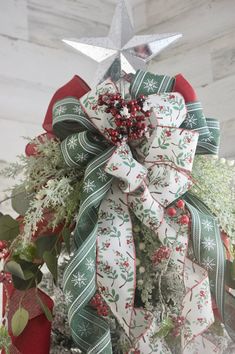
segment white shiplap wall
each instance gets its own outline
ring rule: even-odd
[[[108,30],[115,4],[115,0],[0,0],[0,160],[14,160],[17,154],[23,151],[25,142],[19,136],[34,136],[42,130],[40,126],[47,108],[50,98],[56,89],[70,79],[75,73],[82,76],[86,81],[91,81],[96,65],[91,61],[86,59],[61,43],[61,38],[89,35],[105,35]],[[161,54],[151,65],[151,70],[160,73],[175,74],[181,71],[196,88],[207,115],[218,117],[221,122],[222,132],[221,154],[228,156],[235,156],[235,147],[233,143],[235,136],[235,115],[233,109],[233,104],[235,93],[235,0],[133,0],[129,2],[133,8],[136,30],[141,33],[182,32],[184,36],[182,40]]]

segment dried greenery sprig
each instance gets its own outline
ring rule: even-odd
[[[233,243],[235,243],[235,170],[234,166],[224,159],[220,159],[207,155],[200,155],[195,157],[192,174],[195,183],[190,191],[192,193],[201,199],[208,207],[217,218],[221,229],[231,238]]]

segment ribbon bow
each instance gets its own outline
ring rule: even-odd
[[[107,80],[80,98],[68,97],[53,104],[53,129],[57,136],[63,139],[61,147],[65,162],[72,167],[85,168],[85,172],[80,206],[74,236],[77,249],[64,274],[64,289],[68,307],[68,315],[73,337],[79,348],[87,353],[112,353],[110,333],[108,323],[93,311],[88,304],[98,288],[103,298],[132,342],[134,348],[145,354],[150,349],[157,353],[164,349],[164,353],[171,352],[162,339],[152,344],[151,337],[158,326],[149,312],[134,307],[136,268],[135,250],[130,213],[134,213],[138,219],[156,234],[162,242],[171,248],[171,262],[184,277],[186,291],[181,314],[187,319],[182,332],[182,346],[185,354],[190,352],[192,344],[200,345],[202,341],[200,334],[213,323],[213,314],[211,306],[209,283],[206,270],[187,259],[188,227],[183,228],[166,216],[165,208],[189,189],[192,183],[189,174],[191,170],[198,140],[203,139],[197,130],[189,130],[181,127],[189,118],[183,96],[178,92],[165,92],[171,90],[175,81],[165,76],[155,76],[155,86],[151,85],[149,73],[138,72],[129,88],[127,84],[124,88],[130,90],[132,97],[136,97],[145,90],[149,94],[146,103],[153,113],[149,118],[153,131],[139,143],[134,145],[124,141],[117,147],[112,144],[106,133],[109,128],[113,128],[114,123],[110,114],[105,112],[104,108],[97,105],[99,95],[105,93],[116,93],[117,89],[113,82]],[[203,321],[198,321],[198,311],[203,313]],[[205,294],[205,301],[201,301],[201,293]]]

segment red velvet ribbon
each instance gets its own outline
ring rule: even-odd
[[[40,135],[37,139],[42,142],[45,138],[52,139],[57,139],[53,132],[52,124],[53,118],[52,113],[53,105],[58,101],[66,97],[74,97],[78,99],[80,98],[90,90],[89,86],[79,76],[75,75],[70,81],[56,91],[49,104],[45,118],[42,126],[46,132]],[[27,156],[33,156],[37,155],[36,144],[31,143],[26,146],[25,152]]]
[[[190,102],[194,102],[197,101],[197,97],[196,93],[190,83],[186,80],[182,74],[179,74],[175,76],[175,83],[173,89],[174,92],[179,92],[184,98],[186,104]]]

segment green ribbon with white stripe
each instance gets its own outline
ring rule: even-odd
[[[186,118],[181,127],[186,129],[193,130],[199,133],[198,144],[196,154],[218,154],[219,145],[220,137],[219,127],[219,123],[216,119],[210,118],[206,118],[203,112],[202,106],[200,102],[196,101],[197,102],[189,102],[186,104],[187,110],[187,114]],[[147,96],[148,95],[156,94],[166,92],[172,92],[175,82],[175,78],[165,75],[157,75],[144,71],[138,70],[134,76],[130,88],[131,97],[135,98],[142,94]]]
[[[191,233],[194,255],[200,265],[207,269],[210,282],[210,288],[220,312],[222,319],[224,319],[224,307],[225,285],[225,269],[226,263],[223,245],[218,224],[215,218],[203,202],[202,202],[196,197],[189,193],[186,193],[185,200],[188,208],[191,214],[192,225],[191,228]]]
[[[218,120],[211,118],[206,118],[203,112],[203,110],[200,102],[186,103],[187,111],[187,116],[184,122],[182,123],[181,128],[189,129],[198,132],[199,134],[198,144],[196,154],[218,154],[219,145],[220,139],[220,129]]]
[[[140,95],[149,95],[159,93],[167,92],[171,92],[174,85],[175,79],[169,76],[163,75],[156,75],[146,71],[138,70],[134,76],[130,87],[130,91],[132,98],[136,98]]]
[[[90,300],[96,292],[96,239],[98,212],[99,204],[105,196],[110,187],[112,179],[104,170],[104,167],[111,156],[114,148],[107,147],[107,145],[102,137],[88,131],[83,130],[88,129],[95,132],[94,126],[90,129],[91,124],[81,109],[79,101],[74,98],[67,98],[56,103],[53,110],[53,128],[57,135],[62,138],[66,137],[61,144],[61,149],[64,159],[68,166],[80,168],[86,167],[81,196],[81,202],[75,230],[74,233],[74,238],[77,249],[64,274],[63,286],[68,308],[68,316],[73,338],[78,347],[85,353],[96,354],[100,353],[105,354],[111,354],[112,350],[110,332],[107,322],[99,316],[96,313],[89,305]],[[71,135],[70,133],[75,131],[80,131]]]

